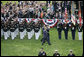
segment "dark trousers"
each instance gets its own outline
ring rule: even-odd
[[[72,39],[75,40],[75,31],[72,31]]]
[[[61,38],[61,31],[58,31],[58,34],[60,40]]]
[[[68,31],[65,30],[64,32],[65,34],[65,38],[67,41],[68,37]]]
[[[50,38],[48,34],[47,39],[48,44],[50,44]]]
[[[43,37],[42,40],[42,45],[45,43],[46,37]]]
[[[43,37],[42,42],[42,46],[45,42],[46,40],[50,46],[50,39],[48,34],[47,37]]]

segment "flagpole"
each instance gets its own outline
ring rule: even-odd
[[[80,0],[79,3],[79,10],[78,14],[79,18],[79,23],[81,27],[81,19],[82,21],[81,16],[81,11],[80,4]]]

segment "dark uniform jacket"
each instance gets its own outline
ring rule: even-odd
[[[7,32],[8,31],[8,27],[6,25],[3,29],[4,32]]]
[[[40,31],[39,30],[39,24],[36,24],[34,30],[36,32]]]
[[[75,56],[75,54],[70,55],[69,53],[68,56]]]
[[[78,32],[82,32],[83,28],[83,26],[79,27],[78,25],[77,30],[78,28]]]
[[[19,27],[19,31],[22,32],[24,31],[24,27],[23,24],[20,24]]]
[[[31,27],[30,24],[27,24],[26,30],[28,31],[26,32],[30,32],[31,31]]]
[[[13,24],[11,24],[10,29],[11,32],[14,32],[15,30],[15,25]]]
[[[69,27],[67,23],[66,26],[64,23],[63,29],[64,31],[68,31]]]

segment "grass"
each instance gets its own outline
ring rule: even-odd
[[[58,38],[58,33],[56,29],[54,28],[53,27],[50,31],[50,40],[52,45],[50,47],[46,42],[42,47],[41,43],[41,41],[40,41],[42,37],[42,34],[39,39],[40,40],[35,40],[35,39],[34,35],[33,38],[30,40],[27,39],[27,36],[25,36],[23,40],[20,40],[18,35],[16,39],[15,37],[15,40],[11,40],[11,38],[8,38],[8,40],[4,40],[3,36],[1,39],[1,56],[38,56],[38,53],[43,46],[44,49],[47,54],[47,56],[52,56],[54,52],[55,49],[56,51],[56,48],[59,52],[61,56],[67,56],[69,52],[70,49],[72,49],[74,54],[77,56],[81,56],[83,52],[83,40],[81,41],[78,40],[78,33],[76,30],[76,40],[72,40],[71,33],[71,31],[69,31],[68,36],[69,34],[68,38],[70,39],[66,40],[65,39],[63,30],[62,33],[62,38],[60,41]]]

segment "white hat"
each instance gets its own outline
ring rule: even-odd
[[[71,49],[70,52],[72,51]]]
[[[59,50],[54,50],[57,51]]]

